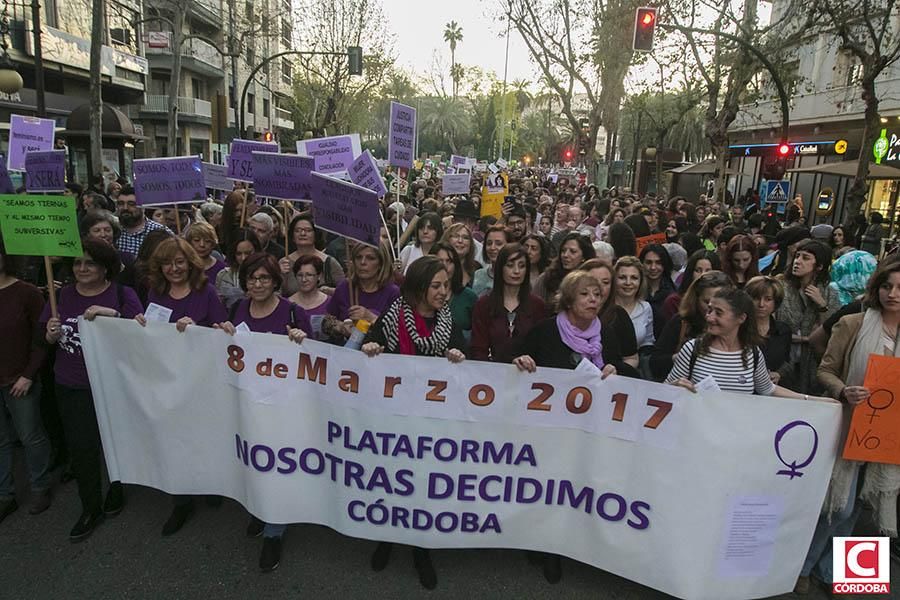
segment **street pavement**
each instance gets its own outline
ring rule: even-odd
[[[402,598],[529,599],[654,600],[672,597],[583,564],[564,558],[562,582],[552,586],[545,581],[539,567],[531,565],[520,550],[438,550],[431,553],[438,575],[438,587],[430,593],[419,586],[408,547],[395,547],[389,568],[377,574],[368,567],[374,542],[346,537],[319,525],[296,525],[288,529],[280,568],[270,574],[259,573],[257,563],[262,540],[244,537],[248,515],[238,503],[226,499],[218,509],[199,501],[193,518],[174,537],[164,538],[159,533],[172,505],[169,497],[153,489],[126,485],[127,505],[121,515],[108,519],[86,541],[72,545],[67,534],[81,512],[75,481],[54,487],[54,505],[40,516],[27,515],[27,504],[0,524],[0,599],[94,599],[294,598]],[[900,563],[892,564],[894,595],[900,598]],[[805,598],[819,600],[829,597],[815,589]],[[786,600],[798,597],[788,594],[777,598]],[[20,468],[17,481],[26,481]]]

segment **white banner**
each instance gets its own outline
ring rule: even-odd
[[[675,387],[614,376],[602,382],[593,373],[539,368],[535,374],[521,374],[514,366],[468,361],[456,366],[443,359],[384,355],[369,359],[359,352],[306,340],[300,347],[281,336],[239,333],[233,338],[221,331],[192,326],[182,335],[172,325],[103,318],[79,324],[110,476],[178,494],[215,494],[232,497],[268,523],[322,523],[350,536],[439,548],[497,547],[531,549],[565,555],[681,598],[723,600],[779,595],[792,589],[806,554],[835,458],[841,414],[837,404],[724,394],[695,395]]]

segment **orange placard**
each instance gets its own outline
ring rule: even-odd
[[[666,235],[664,232],[636,238],[636,254],[638,257],[645,246],[652,244],[662,244],[666,242]]]
[[[854,410],[848,435],[843,454],[844,459],[881,463],[900,464],[900,358],[875,355],[871,355],[868,364],[864,384],[872,392],[867,401],[859,404]]]

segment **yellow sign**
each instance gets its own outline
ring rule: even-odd
[[[499,219],[502,217],[502,203],[509,192],[508,179],[507,173],[486,173],[483,180],[481,204],[480,213],[482,217],[487,216],[493,216]]]
[[[834,150],[836,154],[841,155],[845,154],[848,148],[848,141],[841,139],[835,142]]]

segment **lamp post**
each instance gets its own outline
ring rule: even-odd
[[[12,94],[20,91],[25,83],[10,59],[8,54],[9,16],[9,7],[13,6],[31,9],[32,19],[32,35],[34,54],[36,104],[36,111],[38,118],[46,115],[44,70],[42,57],[41,22],[41,8],[39,0],[33,0],[29,3],[19,3],[3,0],[3,8],[0,14],[0,52],[0,91],[7,94]]]

